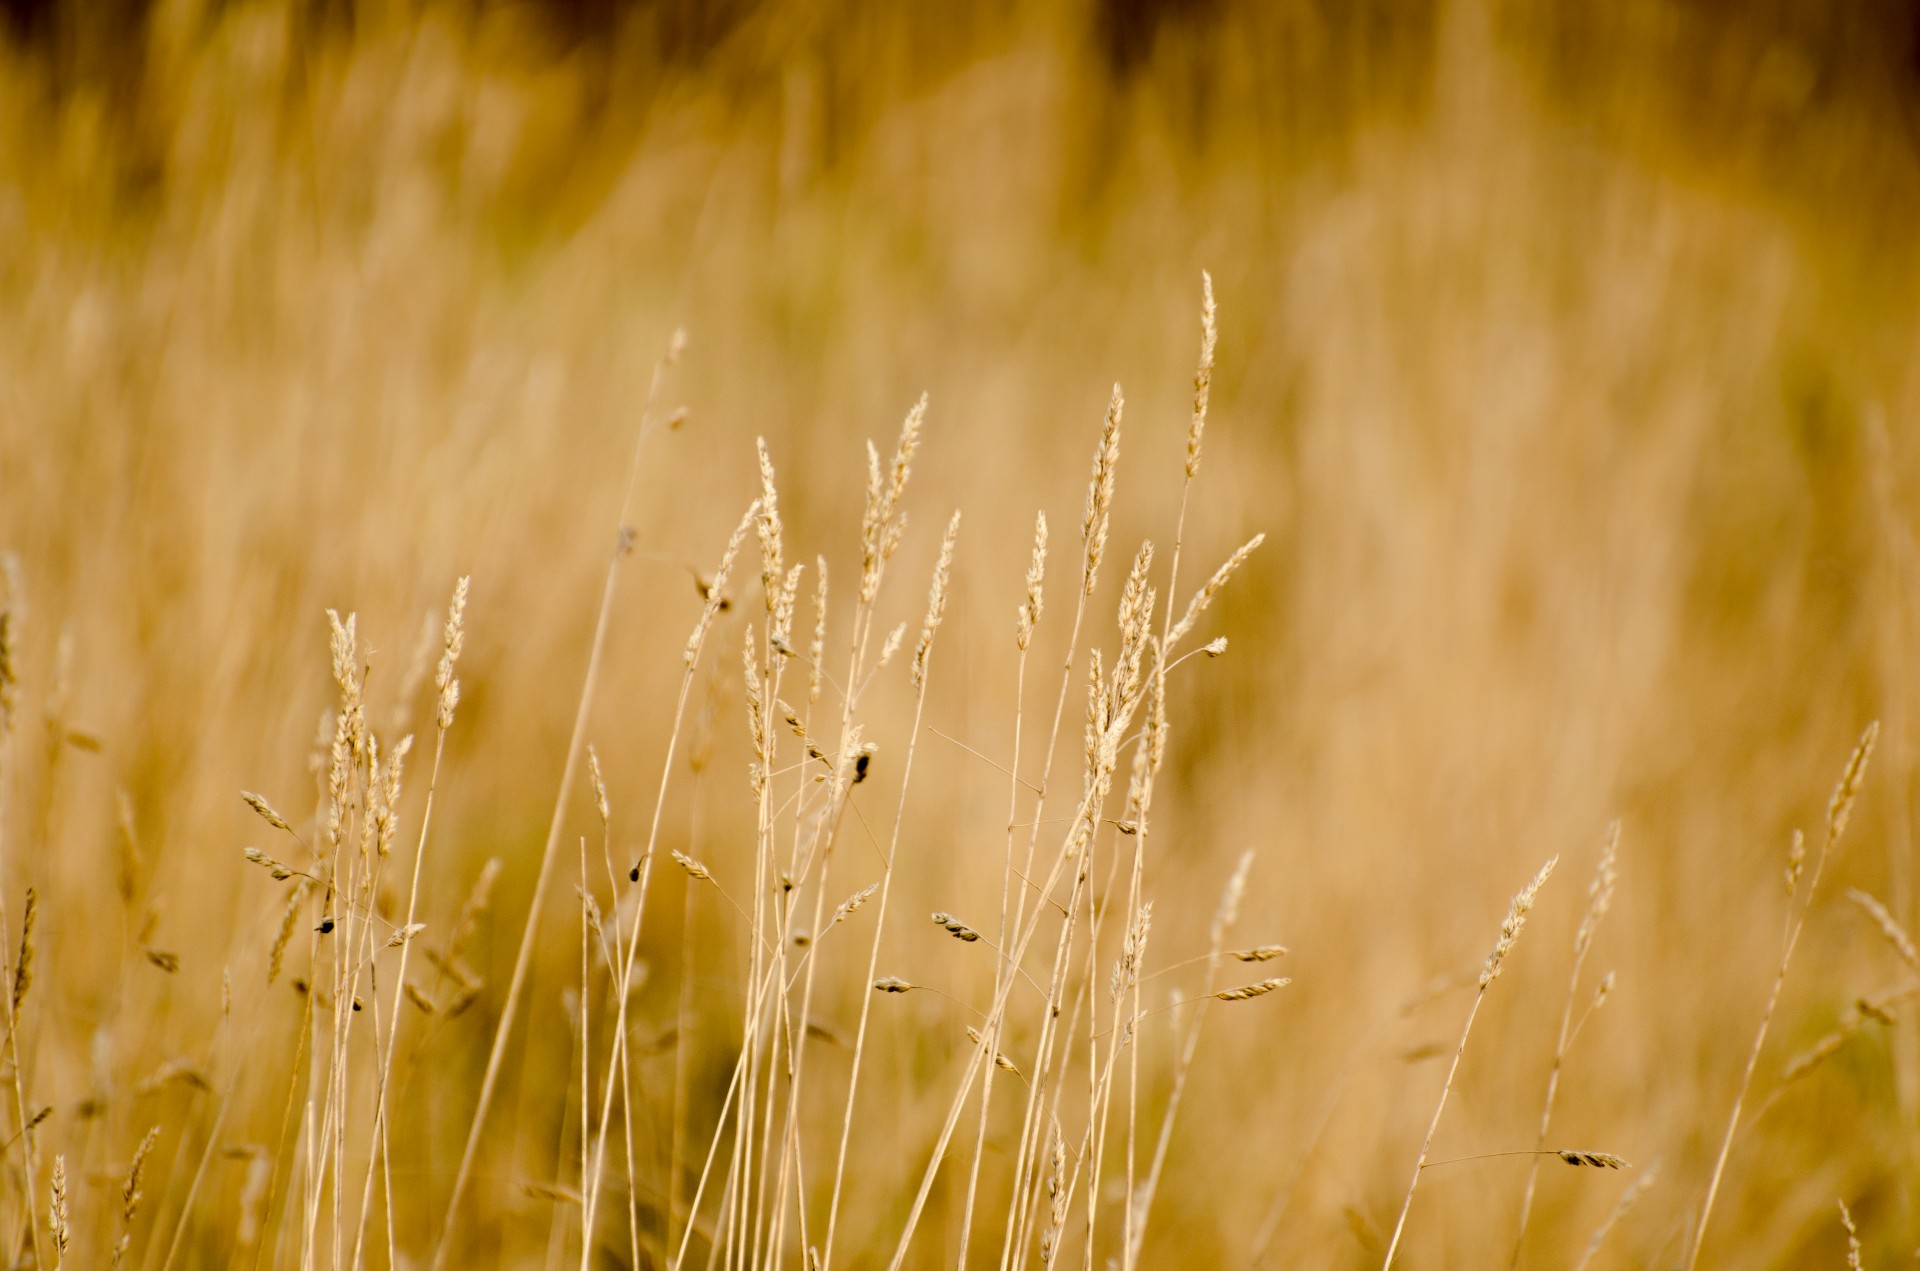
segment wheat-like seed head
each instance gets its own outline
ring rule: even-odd
[[[1827,813],[1827,845],[1830,849],[1844,833],[1865,775],[1866,769],[1877,740],[1879,725],[1876,720],[1867,726],[1851,754],[1847,764],[1829,802]]]
[[[1048,528],[1045,514],[1043,510],[1036,515],[1034,542],[1026,577],[1026,599],[1016,612],[1016,643],[1019,650],[1024,652],[1029,646],[1033,632],[1043,612],[1045,566],[1048,540]]]
[[[1116,477],[1124,402],[1120,386],[1115,383],[1100,442],[1096,452],[1083,518],[1083,593],[1089,596],[1093,593],[1107,538]]]
[[[1862,1248],[1855,1223],[1845,1201],[1837,1201],[1841,1221],[1847,1237],[1847,1265],[1850,1271],[1862,1271]]]
[[[1254,536],[1235,551],[1194,594],[1181,618],[1168,635],[1167,640],[1169,647],[1176,646],[1193,628],[1200,617],[1234,574],[1264,541],[1264,532]]]
[[[1619,1156],[1610,1153],[1582,1150],[1559,1149],[1554,1152],[1562,1161],[1573,1166],[1586,1166],[1602,1169],[1616,1170],[1630,1168],[1631,1164]]]
[[[268,973],[268,984],[272,985],[277,980],[282,968],[285,952],[297,928],[309,885],[307,880],[303,878],[293,888],[284,907],[281,922],[269,954]]]
[[[934,924],[942,927],[950,934],[961,941],[969,943],[980,941],[981,937],[979,933],[951,915],[944,912],[934,912],[931,917]]]
[[[1289,977],[1272,977],[1256,983],[1216,991],[1210,995],[1221,1001],[1236,1002],[1248,1000],[1268,994],[1291,983]]]
[[[590,742],[587,748],[588,774],[596,811],[604,830],[608,827],[610,820],[610,807],[602,771],[595,749]]]
[[[17,1020],[22,1004],[33,984],[35,947],[34,930],[38,909],[36,889],[30,887],[26,889],[20,946],[11,998],[11,1015]]]
[[[1002,1052],[995,1051],[992,1057],[996,1066],[1017,1076],[1021,1076],[1020,1070],[1013,1061]],[[967,1026],[965,1031],[974,1045],[979,1046],[984,1045],[984,1038],[980,1031],[972,1026]]]
[[[923,688],[932,644],[945,615],[951,567],[961,514],[955,509],[943,538],[931,584],[927,609],[911,666],[911,683],[916,690]]]
[[[435,672],[435,683],[437,694],[436,725],[443,732],[451,726],[460,695],[459,683],[455,676],[455,668],[464,648],[464,616],[469,590],[469,576],[462,576],[457,582],[450,604],[443,634],[442,653]]]
[[[291,832],[292,827],[267,801],[263,796],[243,790],[242,797],[244,802],[271,825],[275,828]]]
[[[878,884],[870,884],[841,903],[835,910],[829,926],[836,925],[847,918],[865,904],[878,890]]]
[[[877,991],[894,994],[903,994],[917,987],[909,982],[897,976],[887,976],[874,980],[872,987]]]
[[[826,638],[829,593],[827,564],[823,556],[816,556],[816,585],[814,598],[815,624],[808,652],[809,667],[808,702],[817,702],[821,695]]]
[[[884,668],[898,651],[902,644],[907,623],[902,622],[893,628],[883,642],[876,664],[876,669]]]
[[[1265,944],[1242,950],[1230,950],[1228,955],[1240,961],[1251,963],[1264,962],[1286,955],[1289,951],[1286,947],[1278,944]]]
[[[704,605],[700,616],[684,650],[684,661],[690,668],[696,662],[713,623],[726,604],[725,587],[739,549],[750,526],[755,524],[761,504],[757,499],[750,504],[726,543],[721,560],[711,582],[704,584]]]
[[[1611,905],[1617,877],[1616,862],[1621,823],[1616,819],[1609,825],[1602,853],[1589,889],[1589,905],[1576,934],[1574,945],[1576,958],[1582,955],[1589,949],[1595,931]]]
[[[66,1166],[64,1154],[55,1155],[51,1183],[51,1196],[48,1219],[57,1254],[64,1255],[70,1243],[70,1232]]]
[[[784,573],[783,550],[783,529],[778,504],[774,470],[765,438],[756,438],[756,444],[761,490],[756,530],[760,545],[762,560],[761,570],[764,600],[769,614],[775,613]]]
[[[16,709],[19,674],[19,652],[26,615],[26,599],[18,556],[9,551],[0,553],[0,737],[10,732]]]
[[[1512,899],[1507,916],[1502,925],[1500,939],[1488,957],[1479,978],[1479,988],[1483,992],[1499,974],[1504,960],[1517,940],[1517,936],[1524,925],[1526,914],[1533,906],[1539,889],[1549,877],[1557,863],[1557,856],[1548,860],[1535,877]]]
[[[672,858],[688,875],[697,880],[712,882],[713,876],[705,865],[691,857],[676,850],[671,852]]]
[[[1203,430],[1206,423],[1217,338],[1216,311],[1212,282],[1209,272],[1203,271],[1202,344],[1194,381],[1194,400],[1187,441],[1185,471],[1186,476],[1190,481],[1199,471]]]

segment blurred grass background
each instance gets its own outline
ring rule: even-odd
[[[694,343],[673,391],[691,414],[648,455],[635,570],[591,729],[631,837],[643,823],[695,587],[754,488],[752,438],[769,439],[794,539],[851,578],[865,436],[886,438],[923,388],[933,401],[896,619],[909,620],[947,508],[969,513],[932,720],[993,755],[1009,745],[1012,619],[1035,506],[1070,528],[1110,382],[1130,400],[1116,554],[1170,532],[1204,267],[1220,295],[1220,372],[1188,559],[1204,570],[1257,529],[1270,539],[1214,613],[1233,650],[1181,682],[1155,945],[1196,949],[1232,858],[1259,848],[1247,925],[1295,949],[1287,999],[1211,1021],[1148,1248],[1151,1264],[1245,1266],[1269,1229],[1275,1266],[1376,1264],[1440,1079],[1441,1060],[1406,1058],[1457,1028],[1460,992],[1402,1011],[1434,979],[1477,967],[1511,892],[1551,853],[1563,866],[1476,1032],[1436,1156],[1530,1146],[1581,890],[1610,817],[1624,819],[1621,895],[1594,958],[1619,976],[1564,1079],[1563,1137],[1665,1168],[1611,1246],[1618,1265],[1673,1265],[1706,1179],[1776,955],[1788,830],[1814,829],[1852,740],[1871,717],[1886,730],[1856,828],[1815,911],[1756,1090],[1855,999],[1899,984],[1902,970],[1839,890],[1864,887],[1914,917],[1916,322],[1920,14],[1899,3],[1152,1],[950,7],[801,3],[11,3],[0,48],[0,544],[20,554],[29,602],[23,678],[31,708],[101,739],[98,753],[26,744],[10,802],[5,886],[41,890],[51,1012],[23,1060],[71,1155],[107,1171],[154,1118],[170,1126],[148,1221],[170,1222],[209,1122],[204,1095],[131,1093],[168,1056],[207,1063],[221,967],[258,959],[278,907],[237,853],[260,835],[236,788],[297,804],[326,687],[323,607],[358,610],[387,707],[426,613],[473,573],[465,703],[443,787],[428,920],[447,924],[489,854],[509,867],[482,956],[502,984],[565,746],[629,439],[656,353],[683,323]],[[1883,1265],[1920,1241],[1920,1052],[1908,1021],[1869,1028],[1744,1132],[1704,1261],[1729,1267],[1840,1264],[1833,1199],[1846,1198]],[[572,947],[562,919],[549,940],[465,1247],[520,1266],[546,1249],[546,1211],[511,1186],[552,1166],[551,1079],[568,1061],[558,1001]],[[885,1011],[871,1122],[856,1138],[851,1250],[888,1248],[947,1094],[949,1010]],[[961,750],[930,753],[904,906],[986,914],[996,902],[1002,777]],[[494,1004],[445,1026],[401,1117],[418,1205],[398,1215],[403,1247],[423,1252],[463,1136]],[[1489,1265],[1508,1253],[1522,1173],[1498,1159],[1429,1175],[1415,1208],[1410,1265]],[[721,758],[668,825],[718,863],[745,853],[735,699],[713,723]],[[1625,1184],[1547,1173],[1528,1260],[1569,1261]],[[737,933],[722,908],[690,914],[715,956],[701,990],[705,1083],[725,1085]],[[230,1238],[242,1170],[216,1160],[190,1230],[207,1266]],[[279,1076],[242,1084],[228,1138],[271,1143],[285,1094]],[[669,1022],[682,971],[674,905],[663,900],[647,1001]],[[903,922],[889,964],[962,992],[950,951]],[[112,896],[122,790],[143,861],[134,903]],[[921,1243],[926,1266],[952,1247],[953,1193]],[[177,978],[139,961],[141,941],[180,952]]]

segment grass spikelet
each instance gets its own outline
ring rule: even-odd
[[[53,1240],[56,1256],[56,1267],[62,1264],[70,1241],[69,1205],[65,1159],[64,1154],[58,1154],[54,1159],[51,1182],[51,1196],[48,1218],[48,1226]]]
[[[1496,979],[1524,924],[1526,914],[1533,907],[1539,890],[1551,875],[1557,863],[1556,856],[1548,860],[1530,882],[1512,898],[1498,941],[1479,974],[1478,987],[1467,1015],[1398,1215],[1381,1270],[1390,1271],[1403,1235],[1413,1198],[1423,1172],[1473,1025],[1491,983]]]
[[[979,933],[951,915],[944,912],[936,912],[931,915],[933,923],[944,928],[949,934],[962,941],[970,943],[979,941],[981,937]]]
[[[1534,905],[1538,891],[1551,874],[1557,863],[1557,857],[1549,860],[1529,884],[1513,897],[1507,916],[1502,925],[1500,938],[1486,960],[1480,975],[1480,987],[1483,992],[1500,973],[1505,960],[1525,923],[1526,915]]]
[[[416,922],[403,925],[395,930],[382,947],[390,949],[399,947],[406,944],[416,936],[425,930],[427,925],[423,922]]]
[[[1264,541],[1265,533],[1255,535],[1235,551],[1194,594],[1182,616],[1167,637],[1167,646],[1171,650],[1192,630],[1201,616],[1235,573]]]
[[[1044,600],[1044,581],[1048,539],[1048,524],[1043,510],[1036,515],[1033,547],[1025,580],[1026,596],[1016,614],[1016,646],[1022,653],[1028,649],[1034,631],[1042,615]]]
[[[264,797],[252,792],[242,791],[242,800],[273,827],[291,833],[293,827],[268,802]]]
[[[878,891],[878,883],[869,885],[851,896],[836,907],[829,925],[836,925],[850,916],[862,906]]]
[[[469,575],[458,578],[450,604],[443,632],[442,653],[435,670],[436,704],[436,726],[442,733],[450,729],[460,697],[460,686],[455,674],[456,665],[464,649],[464,616],[469,594]]]
[[[930,588],[928,605],[911,666],[911,682],[916,691],[923,686],[932,644],[945,615],[951,567],[961,515],[957,509],[951,517],[943,537]]]
[[[670,853],[673,860],[691,877],[697,880],[712,882],[714,877],[705,865],[680,851],[675,850]]]
[[[1855,1223],[1846,1203],[1842,1200],[1837,1202],[1841,1222],[1847,1237],[1847,1265],[1851,1271],[1862,1271],[1862,1248]]]
[[[903,994],[913,990],[917,986],[897,976],[886,976],[875,980],[872,986],[876,991],[893,994]]]
[[[285,881],[295,876],[297,872],[290,866],[268,855],[261,849],[251,846],[244,849],[243,856],[250,862],[267,870],[272,878],[277,881]]]
[[[1124,402],[1120,386],[1116,383],[1113,389],[1100,442],[1097,448],[1083,516],[1082,536],[1083,550],[1083,594],[1091,597],[1096,587],[1098,567],[1103,556],[1108,534],[1118,461]]]
[[[1290,951],[1284,946],[1273,943],[1242,950],[1230,950],[1228,955],[1239,961],[1249,963],[1266,962],[1285,955]]]
[[[133,1154],[121,1192],[122,1205],[121,1209],[122,1233],[112,1252],[110,1265],[117,1268],[131,1248],[133,1234],[132,1229],[143,1195],[142,1184],[145,1162],[156,1143],[160,1133],[160,1127],[156,1125],[148,1130]]]
[[[604,829],[610,824],[610,807],[600,765],[595,748],[590,743],[587,747],[588,772],[590,786],[596,812]]]
[[[1554,1154],[1567,1164],[1575,1167],[1584,1166],[1602,1169],[1617,1170],[1631,1168],[1631,1164],[1621,1157],[1611,1153],[1572,1149],[1558,1149]]]
[[[1794,909],[1791,895],[1779,962],[1768,999],[1746,1061],[1689,1246],[1683,1271],[1693,1271],[1699,1260],[1712,1210],[1739,1125],[1744,1105],[1795,950],[1828,858],[1846,827],[1876,741],[1879,727],[1875,720],[1863,731],[1829,800],[1827,812],[1827,832],[1806,884],[1804,900]],[[1789,866],[1789,893],[1797,893],[1801,860],[1795,859]],[[1797,858],[1803,849],[1801,838],[1796,831],[1794,846]]]
[[[1588,889],[1588,905],[1574,938],[1572,963],[1552,1062],[1549,1071],[1535,1145],[1536,1153],[1545,1149],[1567,1053],[1583,1021],[1576,1023],[1573,1014],[1583,968],[1599,924],[1610,908],[1617,880],[1616,864],[1621,824],[1617,819],[1609,824],[1596,870]],[[1537,1155],[1531,1164],[1522,1197],[1520,1216],[1509,1269],[1518,1269],[1537,1187],[1540,1162]],[[1612,989],[1612,973],[1608,973],[1600,982],[1588,1011],[1597,1010]]]
[[[1258,982],[1216,991],[1211,996],[1223,1002],[1237,1002],[1251,1000],[1268,994],[1291,983],[1290,977],[1273,977]]]
[[[1839,841],[1847,826],[1877,740],[1879,728],[1878,720],[1867,726],[1851,754],[1841,777],[1831,795],[1827,811],[1827,836],[1822,855]]]
[[[19,652],[26,611],[26,600],[18,557],[12,551],[0,552],[0,737],[11,732],[17,708],[19,676]]]
[[[740,548],[750,527],[755,525],[760,509],[760,500],[754,500],[748,507],[728,539],[712,581],[704,586],[704,604],[700,615],[683,651],[683,659],[687,666],[694,665],[716,618],[727,606],[726,587]]]
[[[270,950],[268,966],[268,982],[270,986],[276,981],[282,969],[285,952],[298,926],[308,887],[307,881],[303,879],[292,890],[284,907],[280,924]]]
[[[11,1010],[17,1028],[17,1017],[32,985],[34,976],[34,929],[38,911],[37,892],[30,886],[26,891],[20,944],[11,996]]]
[[[1920,954],[1909,935],[1883,904],[1869,893],[1850,887],[1845,893],[1847,899],[1855,904],[1874,922],[1889,945],[1910,970],[1920,975]]]
[[[819,702],[823,681],[829,594],[827,563],[822,555],[816,559],[816,584],[814,598],[815,623],[808,651],[808,702]]]
[[[765,605],[769,616],[777,613],[782,593],[785,569],[783,558],[783,527],[779,509],[774,470],[765,438],[755,439],[761,488],[756,529],[762,557],[761,574]]]
[[[1212,281],[1209,273],[1203,270],[1202,340],[1199,360],[1194,379],[1194,397],[1186,448],[1185,475],[1190,481],[1199,471],[1204,428],[1206,423],[1217,339],[1216,312]]]
[[[437,1006],[414,981],[409,980],[404,983],[403,992],[408,1001],[423,1013],[430,1016],[437,1013]]]
[[[174,953],[144,946],[142,952],[148,962],[167,974],[178,974],[181,965],[179,957]]]
[[[996,1051],[993,1056],[993,1060],[996,1066],[1018,1077],[1023,1076],[1015,1063],[1003,1053]],[[983,1044],[983,1036],[978,1029],[972,1026],[967,1026],[965,1032],[974,1045],[979,1046]]]

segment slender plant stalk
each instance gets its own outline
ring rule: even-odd
[[[1684,1266],[1689,1271],[1697,1265],[1709,1221],[1748,1092],[1793,955],[1829,855],[1845,831],[1878,735],[1878,721],[1869,724],[1853,751],[1828,806],[1827,829],[1799,905],[1794,907],[1804,863],[1803,842],[1796,833],[1788,864],[1789,911],[1783,936],[1781,957],[1755,1037],[1750,1048]]]
[[[1389,1271],[1397,1254],[1415,1191],[1423,1171],[1475,1019],[1489,987],[1498,975],[1524,924],[1525,916],[1534,904],[1537,892],[1551,874],[1557,862],[1556,857],[1549,860],[1529,884],[1513,897],[1500,938],[1481,971],[1477,990],[1463,1026],[1460,1038],[1449,1065],[1445,1081],[1429,1125],[1406,1192],[1382,1266],[1382,1271]]]
[[[655,365],[637,429],[632,462],[618,520],[619,540],[608,561],[588,659],[560,781],[513,970],[483,1076],[481,1089],[430,1264],[431,1271],[444,1271],[454,1230],[504,1059],[506,1047],[526,985],[542,907],[586,739],[586,730],[606,643],[622,561],[627,557],[630,513],[639,482],[644,445],[653,420],[654,404],[666,368],[678,361],[685,344],[684,333],[676,332],[664,357]]]

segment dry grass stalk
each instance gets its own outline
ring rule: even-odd
[[[1558,861],[1555,857],[1549,859],[1532,880],[1512,898],[1498,941],[1483,966],[1478,979],[1478,987],[1451,1060],[1443,1087],[1431,1119],[1382,1264],[1382,1271],[1391,1269],[1402,1237],[1413,1198],[1423,1171],[1475,1019],[1489,987],[1498,976],[1524,925],[1526,915],[1534,905],[1539,890],[1550,876]]]
[[[1721,1144],[1689,1246],[1684,1271],[1691,1271],[1697,1265],[1708,1225],[1751,1083],[1789,967],[1828,858],[1846,828],[1877,739],[1878,721],[1869,724],[1854,748],[1828,803],[1826,833],[1805,887],[1805,898],[1796,910],[1791,894],[1779,962],[1769,996],[1745,1064]],[[1795,833],[1795,858],[1789,866],[1790,892],[1797,892],[1802,867],[1802,838]]]
[[[134,1222],[143,1196],[142,1180],[145,1163],[159,1136],[160,1128],[157,1124],[149,1129],[134,1153],[121,1191],[122,1205],[121,1209],[122,1233],[111,1254],[110,1266],[119,1267],[131,1248]]]
[[[473,1117],[429,1265],[435,1271],[445,1267],[452,1231],[462,1202],[530,970],[541,912],[585,743],[586,729],[606,647],[624,552],[620,546],[629,539],[631,512],[638,488],[644,444],[650,430],[659,389],[667,368],[678,363],[685,346],[685,332],[676,330],[665,355],[655,365],[635,433],[632,459],[616,523],[617,543],[607,565],[569,741],[515,961],[483,1074]]]
[[[1599,924],[1610,908],[1617,880],[1616,865],[1621,824],[1616,820],[1608,826],[1600,858],[1588,890],[1588,905],[1573,941],[1573,959],[1536,1139],[1536,1151],[1545,1148],[1566,1056],[1578,1028],[1573,1015],[1582,970]],[[1519,1223],[1509,1267],[1518,1268],[1537,1186],[1540,1162],[1537,1157],[1531,1164],[1523,1193]],[[1611,973],[1601,981],[1592,1006],[1597,1008],[1611,988]]]

